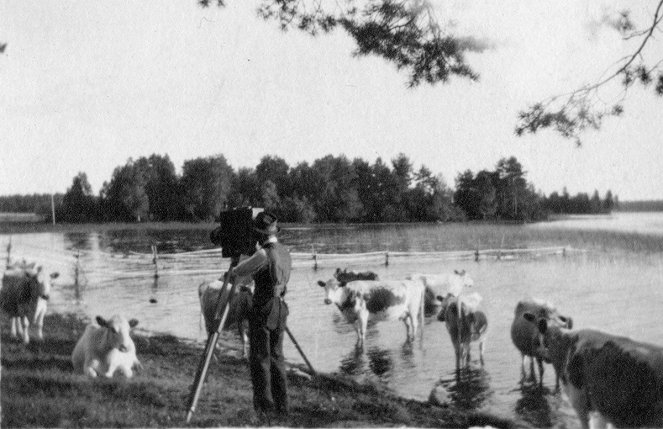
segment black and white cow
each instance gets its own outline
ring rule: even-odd
[[[43,323],[51,288],[51,280],[58,277],[58,273],[46,274],[41,266],[35,269],[33,264],[16,264],[8,267],[3,276],[0,291],[0,308],[11,318],[11,336],[15,338],[21,336],[24,344],[28,344],[30,340],[30,326],[36,329],[36,338],[43,341]]]
[[[593,427],[606,427],[608,423],[616,427],[663,427],[663,347],[589,329],[574,331],[549,324],[547,319],[539,317],[531,313],[526,313],[522,316],[529,322],[535,324],[540,335],[539,354],[551,361],[560,376],[564,389],[584,428]]]
[[[341,285],[344,285],[350,282],[358,280],[368,280],[372,281],[375,280],[379,280],[378,275],[371,271],[366,271],[360,272],[350,271],[346,268],[343,270],[337,268],[334,274],[334,279],[338,280]]]
[[[369,319],[374,321],[387,320],[403,320],[406,326],[406,333],[408,340],[414,339],[415,334],[419,324],[419,316],[423,324],[423,308],[424,288],[422,282],[407,280],[397,280],[355,281],[342,285],[335,277],[326,282],[318,281],[318,285],[325,289],[325,304],[335,304],[349,323],[354,324],[357,334],[357,346],[363,346]]]

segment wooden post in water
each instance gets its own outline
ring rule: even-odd
[[[317,271],[318,267],[317,256],[315,249],[316,248],[312,245],[313,258],[314,264],[313,269]]]
[[[480,255],[478,247],[475,251],[474,258],[475,256],[475,262],[478,262],[479,260]]]
[[[74,281],[75,293],[76,299],[80,299],[80,284],[79,280],[80,268],[80,251],[81,250],[77,249],[75,257],[76,258],[74,270]]]
[[[11,250],[12,246],[11,241],[11,236],[10,236],[8,245],[7,246],[7,254],[6,265],[8,268],[11,262]]]
[[[388,266],[389,264],[389,251],[387,250],[385,254],[385,266]]]
[[[154,278],[158,278],[159,277],[158,270],[158,254],[156,245],[151,245],[153,257],[154,271]]]

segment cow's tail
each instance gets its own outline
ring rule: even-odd
[[[420,328],[420,333],[422,340],[423,338],[424,324],[424,312],[426,289],[424,286],[422,289],[421,295],[419,312]]]

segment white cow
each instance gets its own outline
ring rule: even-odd
[[[240,337],[242,340],[242,351],[243,357],[248,357],[248,319],[253,303],[253,295],[250,286],[244,283],[252,281],[249,279],[241,281],[230,301],[230,308],[223,329],[230,329],[233,325],[237,326]],[[208,337],[214,333],[218,299],[223,286],[223,281],[218,280],[211,282],[204,282],[199,285],[198,292],[201,308],[201,312],[203,316]],[[227,284],[222,301],[227,301],[227,296],[231,289],[231,284]],[[222,315],[218,315],[219,320]]]
[[[93,377],[100,375],[109,378],[119,371],[128,378],[133,377],[133,367],[140,367],[140,363],[136,355],[135,345],[130,335],[130,330],[139,323],[136,319],[128,320],[118,314],[107,320],[100,316],[95,317],[98,325],[89,324],[84,333],[77,343],[72,353],[72,360],[74,372]]]
[[[526,374],[526,361],[529,357],[530,363],[530,375],[535,381],[534,361],[537,361],[539,373],[539,384],[542,385],[544,370],[543,364],[544,358],[538,354],[539,333],[537,327],[523,318],[525,313],[530,313],[534,315],[538,318],[545,318],[549,325],[564,327],[568,329],[572,329],[573,323],[572,318],[561,315],[552,303],[540,299],[532,298],[527,298],[518,302],[515,309],[514,319],[511,326],[511,338],[513,343],[520,352],[522,357],[521,364],[521,376],[524,381]],[[559,374],[556,374],[556,389],[559,389]]]
[[[0,307],[11,319],[11,336],[15,338],[22,336],[23,344],[28,344],[30,339],[30,326],[36,328],[36,335],[38,340],[43,340],[43,323],[47,308],[47,303],[51,289],[51,280],[58,277],[58,273],[46,274],[40,265],[36,270],[33,264],[18,263],[13,265],[9,265],[2,278],[2,287],[0,291]]]
[[[615,427],[663,427],[663,347],[588,329],[574,331],[549,324],[547,319],[539,317],[531,313],[525,313],[523,317],[536,326],[540,334],[539,353],[551,362],[560,376],[564,389],[584,428],[595,427],[606,427],[608,423]]]
[[[403,320],[406,327],[406,333],[408,340],[414,339],[419,322],[419,316],[423,325],[423,311],[424,289],[423,285],[420,281],[406,280],[356,281],[350,282],[344,285],[334,277],[326,282],[318,281],[318,285],[325,289],[325,304],[335,304],[349,323],[354,323],[358,338],[357,345],[363,347],[367,325],[369,319],[377,321],[382,320]]]
[[[425,296],[424,309],[427,316],[437,313],[439,308],[442,304],[440,297],[445,297],[450,294],[456,297],[460,295],[466,288],[470,288],[474,286],[474,281],[465,270],[454,270],[454,273],[434,274],[428,274],[414,273],[407,276],[406,279],[421,281],[425,288]]]

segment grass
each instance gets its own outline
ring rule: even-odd
[[[71,315],[47,315],[44,342],[26,347],[8,337],[8,321],[2,320],[2,382],[0,387],[3,427],[180,427],[259,426],[252,409],[252,393],[246,361],[230,356],[220,356],[218,362],[212,362],[202,395],[190,424],[185,423],[189,391],[202,350],[202,345],[181,340],[172,336],[135,336],[138,355],[144,367],[134,378],[92,379],[73,373],[70,354],[85,325],[83,321]],[[397,397],[373,385],[361,385],[347,379],[324,375],[313,379],[296,368],[291,368],[288,375],[291,410],[289,416],[271,423],[278,426],[297,427],[462,427],[477,426],[513,427],[513,423],[505,419],[477,412],[464,412],[448,406],[438,406]]]

